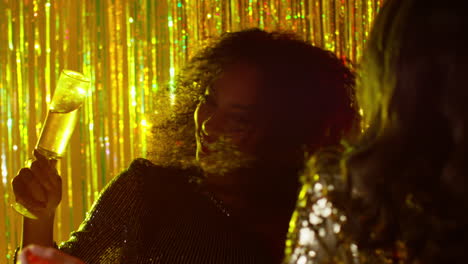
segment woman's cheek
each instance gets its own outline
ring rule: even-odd
[[[255,142],[252,132],[247,130],[248,131],[244,131],[233,134],[231,138],[233,143],[239,150],[239,151],[247,153],[253,153],[256,145]]]

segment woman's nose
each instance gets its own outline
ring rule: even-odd
[[[207,141],[212,142],[216,140],[220,135],[222,133],[221,129],[222,129],[217,118],[213,115],[202,122],[201,129],[202,134],[205,138]]]
[[[208,124],[207,126],[208,121],[213,117],[210,117],[208,118],[202,122],[201,129],[202,135],[207,136],[209,136],[210,133],[209,133],[207,128]]]

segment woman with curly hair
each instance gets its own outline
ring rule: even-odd
[[[364,119],[369,126],[356,145],[350,145],[348,154],[341,159],[331,151],[325,152],[311,160],[309,170],[303,177],[304,184],[292,222],[286,254],[286,263],[466,263],[468,242],[468,201],[467,197],[468,141],[468,114],[466,78],[468,55],[468,24],[465,1],[388,0],[378,16],[364,54],[357,90],[358,100],[364,111]]]
[[[313,153],[321,147],[339,143],[341,138],[352,133],[358,118],[353,99],[353,74],[333,54],[307,44],[290,34],[270,33],[257,29],[227,33],[192,59],[178,79],[176,101],[171,101],[170,95],[160,97],[159,112],[170,109],[169,114],[159,114],[154,118],[152,160],[137,159],[107,186],[77,232],[72,233],[71,239],[61,244],[58,250],[38,247],[26,248],[20,256],[24,259],[42,256],[49,260],[72,259],[66,253],[89,263],[279,263],[283,256],[283,248],[289,221],[297,194],[299,172],[303,166],[306,153]],[[35,214],[37,220],[24,219],[23,245],[36,244],[51,247],[54,210],[60,201],[60,179],[52,164],[36,153],[37,159],[30,168],[23,169],[13,182],[17,201]],[[35,184],[43,184],[48,193],[46,202],[40,202],[32,184],[27,185],[26,177]]]

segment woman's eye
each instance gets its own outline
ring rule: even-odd
[[[203,98],[201,102],[202,102],[210,106],[217,106],[217,104],[213,97],[209,95],[205,95],[204,97],[203,95]]]
[[[232,119],[237,123],[242,124],[248,124],[249,122],[250,121],[246,118],[242,117],[236,117]]]
[[[231,117],[230,119],[231,121],[229,126],[232,132],[233,131],[245,131],[251,128],[252,125],[251,120],[245,117]]]
[[[217,107],[217,106],[216,102],[209,97],[203,96],[205,97],[200,97],[199,101],[200,103],[200,111],[204,111],[204,112],[208,111],[209,112],[216,111]]]

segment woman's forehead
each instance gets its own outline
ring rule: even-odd
[[[232,102],[249,104],[253,104],[257,102],[261,95],[262,80],[258,70],[249,66],[238,65],[235,67],[231,67],[224,71],[219,78],[215,81],[213,87],[207,92],[213,94],[219,100],[228,102]]]

